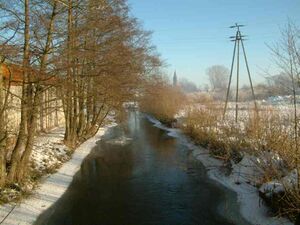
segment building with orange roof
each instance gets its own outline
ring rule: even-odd
[[[23,74],[23,67],[19,65],[14,64],[10,64],[0,63],[0,78],[2,82],[3,86],[4,92],[9,94],[9,98],[8,105],[5,115],[6,114],[7,127],[12,133],[16,133],[19,126],[20,120],[20,114],[22,94]],[[61,109],[62,107],[62,103],[57,94],[57,90],[54,84],[58,83],[56,78],[47,76],[45,75],[41,76],[37,70],[29,69],[29,75],[32,82],[40,82],[41,85],[46,85],[51,87],[45,89],[43,93],[43,103],[40,107],[40,117],[38,121],[38,130],[44,130],[55,126],[63,122],[64,117]],[[8,84],[10,85],[9,89],[9,93],[7,91]]]

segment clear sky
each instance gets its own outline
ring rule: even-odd
[[[220,64],[230,68],[233,49],[233,42],[230,42],[228,37],[235,35],[235,30],[227,28],[236,22],[247,25],[241,30],[244,34],[249,36],[245,44],[246,49],[253,78],[256,83],[264,80],[265,70],[269,70],[275,73],[276,71],[272,63],[270,51],[266,44],[273,44],[280,39],[280,30],[287,22],[290,19],[300,26],[300,0],[129,0],[130,7],[134,16],[140,19],[145,29],[153,31],[153,41],[162,57],[168,64],[167,72],[170,76],[176,68],[179,77],[184,77],[194,82],[198,85],[208,83],[207,77],[205,72],[208,67],[216,64]],[[241,77],[243,83],[247,84],[246,76],[246,72],[243,67]]]

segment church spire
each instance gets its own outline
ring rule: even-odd
[[[173,76],[173,86],[177,86],[177,76],[176,69]]]

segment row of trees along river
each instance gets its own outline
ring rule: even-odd
[[[0,113],[0,187],[16,183],[22,183],[28,174],[28,166],[36,135],[39,130],[37,124],[46,107],[42,107],[46,100],[44,93],[50,89],[54,89],[55,95],[54,101],[59,100],[64,114],[65,128],[65,143],[73,148],[95,134],[109,112],[113,110],[117,112],[125,101],[132,99],[140,89],[142,81],[160,66],[160,60],[149,40],[150,33],[142,29],[137,19],[131,16],[126,0],[50,0],[46,1],[34,0],[18,0],[6,1],[0,0],[1,25],[0,48],[1,56]],[[12,134],[6,125],[8,122],[6,114],[9,107],[9,99],[15,96],[12,86],[17,86],[22,91],[17,97],[20,101],[20,121],[13,139],[9,138]]]

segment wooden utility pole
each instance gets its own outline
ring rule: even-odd
[[[236,105],[235,110],[235,121],[238,122],[238,109],[239,93],[240,65],[240,46],[242,46],[242,49],[245,62],[247,70],[249,80],[253,99],[254,100],[255,110],[257,114],[258,110],[255,95],[251,76],[248,62],[244,45],[243,41],[245,36],[241,35],[240,27],[242,27],[245,25],[240,25],[236,23],[235,25],[230,27],[231,28],[235,28],[237,29],[236,34],[235,36],[231,36],[231,41],[235,42],[234,47],[232,62],[229,80],[226,97],[225,105],[223,115],[223,119],[225,119],[226,112],[227,110],[230,91],[233,73],[234,66],[235,62],[235,57],[237,57],[237,76],[236,93],[236,97],[235,101]]]

